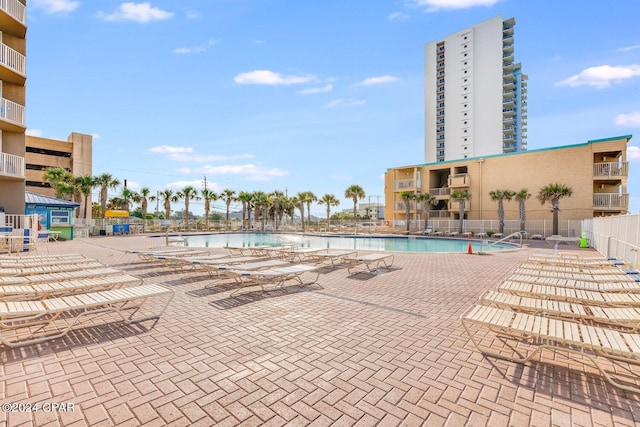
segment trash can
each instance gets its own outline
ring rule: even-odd
[[[121,234],[119,235],[125,234],[129,234],[130,231],[129,224],[114,224],[113,227],[113,233],[114,235]]]

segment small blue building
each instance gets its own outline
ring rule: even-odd
[[[60,239],[73,240],[73,227],[74,209],[78,208],[81,204],[65,200],[42,195],[27,191],[25,193],[25,214],[38,214],[41,229],[46,229],[60,232]]]

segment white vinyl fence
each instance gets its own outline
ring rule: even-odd
[[[590,244],[603,255],[609,257],[614,257],[619,260],[622,260],[638,268],[640,245],[640,214],[630,214],[624,215],[594,218],[593,220],[583,221],[584,229],[588,231],[588,235]]]

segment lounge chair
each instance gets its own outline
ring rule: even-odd
[[[268,269],[253,271],[240,269],[242,266],[237,269],[228,270],[228,274],[235,279],[237,283],[243,284],[245,286],[259,286],[264,292],[267,285],[274,285],[277,287],[283,287],[284,283],[290,280],[296,280],[301,285],[305,285],[301,278],[304,273],[315,272],[316,276],[314,280],[306,284],[316,283],[319,277],[319,267],[305,264],[299,264],[283,267],[276,267]],[[241,289],[238,289],[231,294],[233,295]]]
[[[611,362],[622,362],[640,364],[640,335],[636,333],[628,333],[613,329],[583,324],[508,310],[487,306],[477,305],[472,307],[461,316],[461,322],[471,341],[478,351],[485,355],[520,363],[526,363],[544,349],[567,352],[583,356],[592,361],[609,384],[624,390],[640,394],[640,388],[620,383],[612,378],[601,365],[598,360],[601,356]],[[518,357],[498,352],[481,345],[477,335],[472,332],[471,327],[486,328],[495,333],[528,340],[533,349],[526,357]]]
[[[336,267],[344,263],[345,258],[351,256],[355,256],[357,252],[352,250],[329,249],[324,252],[320,252],[309,254],[309,259],[318,264],[326,264],[330,263],[332,267]]]
[[[568,287],[527,283],[510,281],[505,281],[498,286],[498,291],[524,296],[546,299],[574,302],[592,305],[615,307],[640,306],[640,293],[620,292],[606,292],[599,288],[594,288],[588,289],[576,287]]]
[[[345,262],[349,264],[348,271],[350,275],[356,274],[362,272],[367,272],[371,274],[377,273],[379,269],[385,269],[389,270],[393,263],[394,255],[387,253],[373,253],[369,254],[344,257]]]
[[[32,301],[0,302],[0,342],[9,347],[16,347],[40,342],[61,337],[68,333],[76,323],[84,317],[111,311],[116,312],[124,322],[131,323],[158,318],[164,313],[175,293],[172,289],[158,284],[150,284],[119,289],[110,290]],[[144,311],[145,302],[150,298],[161,297],[167,297],[166,303],[160,306],[159,310],[150,314],[143,313],[139,318],[133,316]],[[38,324],[39,328],[32,328]]]
[[[613,275],[626,273],[621,269],[610,264],[607,266],[597,266],[585,267],[578,265],[571,265],[543,264],[531,262],[526,262],[517,267],[520,269],[526,269],[538,271],[548,271],[560,273],[581,274],[586,274],[599,275],[604,274]]]
[[[284,254],[285,258],[290,260],[292,262],[301,262],[306,259],[310,259],[314,254],[322,252],[326,252],[328,250],[325,248],[293,248],[292,250]]]
[[[289,264],[289,262],[284,260],[274,259],[264,259],[259,261],[247,263],[242,263],[222,264],[215,266],[215,271],[219,273],[228,270],[236,269],[240,268],[246,271],[254,271],[258,270],[284,266]],[[203,264],[203,268],[207,269],[207,266]]]
[[[508,308],[515,311],[571,319],[582,322],[587,321],[637,330],[640,326],[640,307],[604,307],[573,302],[544,299],[520,296],[501,292],[488,291],[479,298],[483,305],[494,305],[500,308]]]
[[[233,256],[242,256],[255,255],[256,252],[263,248],[267,248],[272,247],[267,245],[260,245],[258,246],[251,246],[241,247],[227,246],[223,247]]]
[[[27,266],[4,267],[0,267],[0,277],[15,276],[24,276],[36,274],[40,274],[62,272],[68,272],[88,269],[105,267],[105,265],[95,260],[90,260],[85,262],[52,264]]]
[[[263,261],[266,259],[263,257],[249,256],[240,256],[236,257],[232,257],[208,260],[196,259],[190,261],[193,266],[200,269],[204,270],[208,272],[212,275],[219,276],[220,270],[220,266],[239,265],[237,264],[250,263]]]
[[[22,276],[0,276],[0,286],[5,285],[29,284],[36,283],[43,283],[57,281],[81,279],[114,275],[121,275],[123,271],[112,268],[104,267],[102,268],[95,268],[72,271],[37,274]]]
[[[511,278],[512,280],[532,280],[526,278],[536,277],[563,280],[567,280],[586,281],[603,283],[608,282],[634,282],[633,278],[625,274],[620,269],[619,273],[613,274],[572,273],[557,272],[534,269],[517,268]]]
[[[8,285],[0,286],[0,301],[25,300],[29,300],[42,299],[57,296],[63,296],[92,291],[96,291],[121,288],[127,286],[138,285],[142,283],[142,279],[137,277],[125,274],[118,275],[63,281],[40,283],[36,283],[25,285]]]
[[[52,258],[29,255],[25,256],[13,257],[6,259],[0,259],[1,268],[18,268],[22,267],[45,266],[52,265],[75,264],[90,262],[95,262],[96,260],[79,255]]]

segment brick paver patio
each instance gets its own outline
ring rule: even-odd
[[[318,284],[263,293],[252,287],[231,297],[234,286],[204,287],[213,282],[206,273],[195,271],[178,272],[159,265],[145,262],[123,250],[163,245],[163,240],[137,236],[113,236],[48,244],[50,253],[80,253],[143,278],[145,283],[162,283],[172,287],[177,293],[165,315],[154,325],[151,321],[129,326],[105,316],[78,326],[64,338],[14,349],[0,346],[0,402],[66,404],[54,411],[51,405],[36,412],[1,414],[1,426],[41,426],[234,425],[394,426],[398,425],[503,426],[628,426],[640,424],[640,395],[626,393],[609,385],[588,361],[549,352],[525,366],[483,357],[473,348],[458,318],[486,290],[496,286],[532,253],[550,249],[545,246],[487,255],[397,253],[393,270],[373,276],[362,274],[348,277],[345,268],[321,273]],[[640,368],[633,366],[631,372],[619,371],[619,375],[636,385],[640,382]]]

